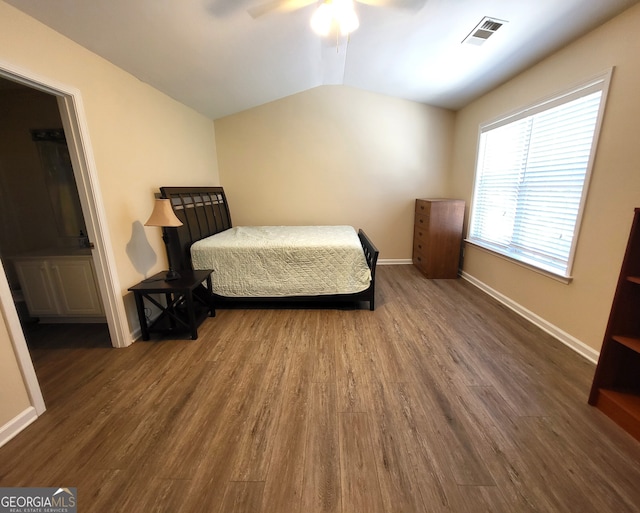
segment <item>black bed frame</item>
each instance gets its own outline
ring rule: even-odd
[[[228,205],[223,187],[211,186],[213,187],[161,187],[159,197],[169,199],[176,215],[182,222],[183,226],[163,228],[167,243],[168,256],[174,270],[192,269],[190,247],[194,242],[233,227]],[[369,302],[370,310],[374,310],[375,294],[375,272],[379,252],[361,228],[358,234],[371,275],[371,282],[369,288],[361,292],[348,294],[313,296],[299,296],[256,298],[228,298],[214,294],[214,299],[217,307],[248,302],[288,302],[292,303],[311,302],[355,302],[362,301]]]

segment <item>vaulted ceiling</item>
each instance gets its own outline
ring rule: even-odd
[[[4,0],[172,97],[214,119],[325,84],[340,84],[455,110],[616,15],[640,0],[363,0],[354,4],[361,26],[348,37],[321,38],[310,29],[309,21],[318,3],[305,0],[39,0]],[[505,22],[481,46],[462,42],[485,17]],[[255,16],[265,6],[265,14]]]

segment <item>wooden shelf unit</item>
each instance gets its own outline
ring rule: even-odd
[[[617,286],[589,399],[589,404],[596,406],[635,438],[640,440],[640,208],[636,208],[630,235]]]

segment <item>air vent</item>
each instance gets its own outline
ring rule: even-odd
[[[485,17],[480,22],[462,42],[466,44],[470,44],[478,46],[482,44],[507,22],[503,20]]]

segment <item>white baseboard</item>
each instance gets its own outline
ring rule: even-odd
[[[596,364],[600,353],[583,342],[542,318],[484,283],[463,271],[461,277],[491,296],[518,314],[543,330],[579,354],[592,363]]]
[[[0,427],[0,448],[17,435],[38,418],[35,408],[31,406],[4,425]]]
[[[413,263],[411,259],[379,259],[376,264],[383,265],[402,265],[411,264]]]

